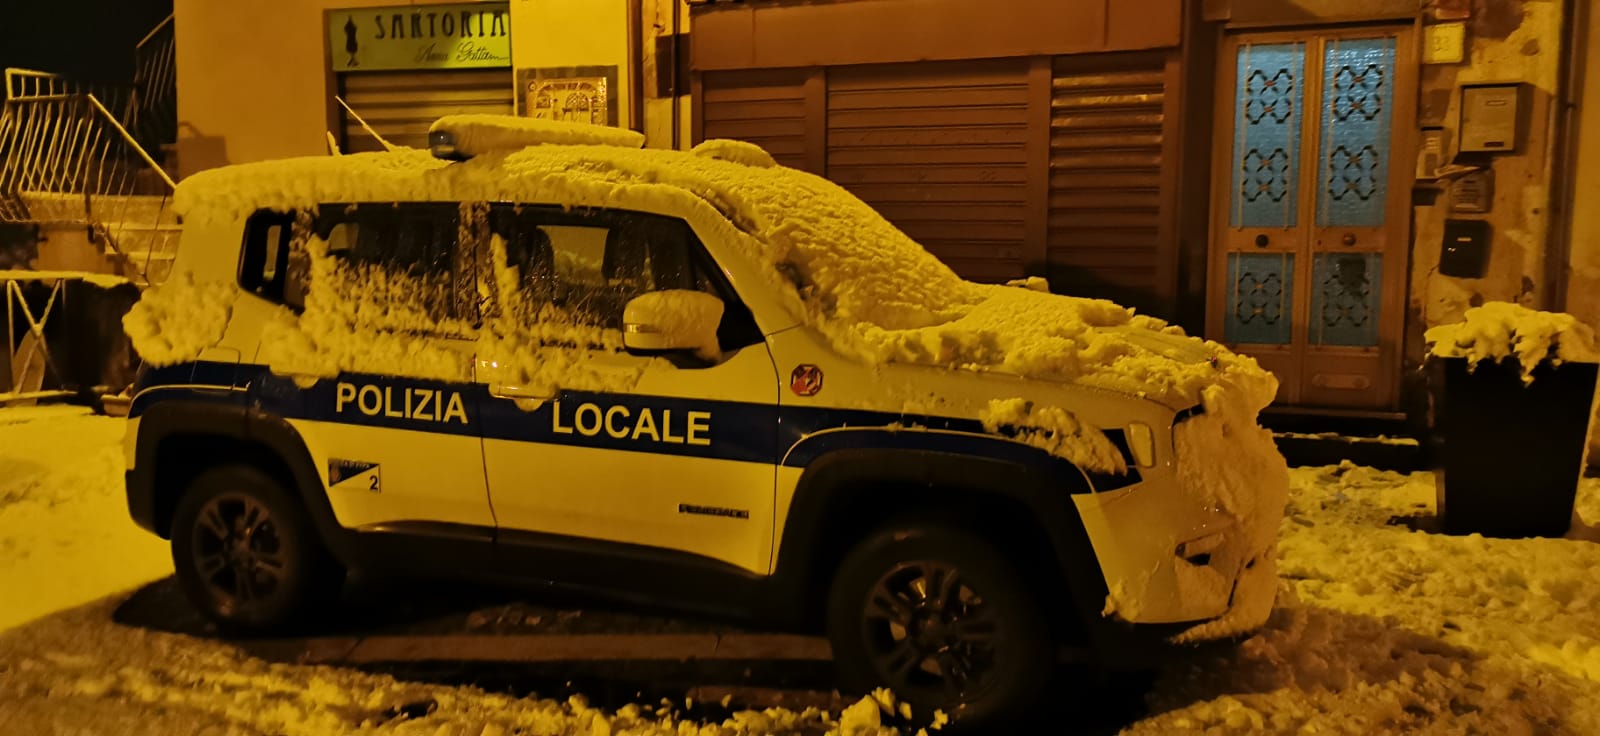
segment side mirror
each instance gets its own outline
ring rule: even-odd
[[[624,310],[623,320],[624,344],[629,351],[652,353],[679,351],[692,351],[701,358],[714,360],[721,356],[717,332],[725,307],[719,298],[703,292],[690,290],[665,290],[643,294],[629,301]]]

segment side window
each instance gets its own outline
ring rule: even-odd
[[[246,221],[238,280],[244,289],[265,299],[298,308],[302,305],[297,297],[301,290],[288,285],[289,270],[288,266],[294,218],[293,213],[263,209],[256,212]]]
[[[610,329],[621,329],[626,303],[647,292],[674,289],[700,290],[718,296],[726,305],[719,335],[726,351],[761,341],[751,315],[723,279],[687,223],[671,217],[625,211],[566,211],[551,207],[493,205],[489,218],[491,234],[504,243],[507,274],[499,279],[502,291],[513,287],[514,293],[501,297],[523,303],[525,309],[511,309],[512,314],[538,315],[550,308],[567,319]]]
[[[312,223],[312,234],[323,242],[333,267],[327,272],[333,283],[327,285],[333,298],[352,300],[354,312],[371,326],[405,332],[461,335],[477,325],[479,317],[472,242],[461,244],[461,206],[448,203],[400,203],[396,204],[322,205]]]

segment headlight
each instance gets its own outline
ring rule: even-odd
[[[1155,439],[1153,429],[1147,424],[1140,422],[1134,422],[1127,427],[1127,438],[1130,451],[1137,464],[1142,467],[1152,467],[1155,463]]]

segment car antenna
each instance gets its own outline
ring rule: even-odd
[[[335,99],[357,122],[383,146],[386,151],[393,151],[396,147],[381,136],[357,113],[343,100],[341,96],[336,95]]]

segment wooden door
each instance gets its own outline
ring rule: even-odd
[[[1392,409],[1397,399],[1404,308],[1413,127],[1416,86],[1410,28],[1370,28],[1241,34],[1226,39],[1218,88],[1219,116],[1209,292],[1208,331],[1221,341],[1256,358],[1280,378],[1279,404],[1365,410]]]

